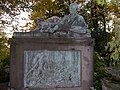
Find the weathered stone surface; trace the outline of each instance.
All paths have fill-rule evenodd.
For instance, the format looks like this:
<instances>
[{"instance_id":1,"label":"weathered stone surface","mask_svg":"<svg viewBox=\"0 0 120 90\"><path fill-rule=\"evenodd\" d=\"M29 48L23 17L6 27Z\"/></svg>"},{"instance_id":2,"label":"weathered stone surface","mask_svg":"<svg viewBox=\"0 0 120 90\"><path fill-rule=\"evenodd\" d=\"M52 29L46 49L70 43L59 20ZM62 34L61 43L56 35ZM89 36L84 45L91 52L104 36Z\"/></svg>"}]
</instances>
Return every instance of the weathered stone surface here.
<instances>
[{"instance_id":1,"label":"weathered stone surface","mask_svg":"<svg viewBox=\"0 0 120 90\"><path fill-rule=\"evenodd\" d=\"M106 68L108 73L111 74L111 78L107 79L105 78L102 82L103 85L102 86L103 90L120 90L120 68L119 63L117 67L108 67Z\"/></svg>"},{"instance_id":2,"label":"weathered stone surface","mask_svg":"<svg viewBox=\"0 0 120 90\"><path fill-rule=\"evenodd\" d=\"M108 67L106 68L108 73L111 74L111 77L113 81L120 83L120 67L118 63L118 67Z\"/></svg>"},{"instance_id":3,"label":"weathered stone surface","mask_svg":"<svg viewBox=\"0 0 120 90\"><path fill-rule=\"evenodd\" d=\"M80 60L80 51L56 51L40 50L32 51L28 50L30 51L24 51L24 87L28 87L37 88L35 87L43 88L60 87L71 87L80 86Z\"/></svg>"}]
</instances>

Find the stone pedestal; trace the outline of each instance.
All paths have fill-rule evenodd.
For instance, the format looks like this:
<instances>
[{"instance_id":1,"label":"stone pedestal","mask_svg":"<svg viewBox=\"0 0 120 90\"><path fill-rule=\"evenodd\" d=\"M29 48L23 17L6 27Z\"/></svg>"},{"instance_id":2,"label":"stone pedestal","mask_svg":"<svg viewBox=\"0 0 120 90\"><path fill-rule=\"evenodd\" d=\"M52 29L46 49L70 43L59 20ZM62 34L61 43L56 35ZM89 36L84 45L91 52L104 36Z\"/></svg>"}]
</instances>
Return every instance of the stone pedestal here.
<instances>
[{"instance_id":1,"label":"stone pedestal","mask_svg":"<svg viewBox=\"0 0 120 90\"><path fill-rule=\"evenodd\" d=\"M10 40L10 57L11 55L10 64L10 83L12 88L16 90L90 90L90 88L93 84L93 51L94 41L93 39L89 37L90 38L77 38L77 39L70 37L61 37L51 36L48 34L44 34L44 38L43 34L37 33L14 33L13 37Z\"/></svg>"}]
</instances>

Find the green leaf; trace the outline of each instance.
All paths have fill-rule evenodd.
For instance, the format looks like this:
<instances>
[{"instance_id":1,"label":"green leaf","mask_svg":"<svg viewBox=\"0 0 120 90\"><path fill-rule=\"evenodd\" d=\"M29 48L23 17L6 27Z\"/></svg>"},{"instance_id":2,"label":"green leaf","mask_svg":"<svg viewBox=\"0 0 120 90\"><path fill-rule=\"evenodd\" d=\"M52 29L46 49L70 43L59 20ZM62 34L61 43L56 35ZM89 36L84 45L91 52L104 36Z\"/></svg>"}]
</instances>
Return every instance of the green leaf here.
<instances>
[{"instance_id":1,"label":"green leaf","mask_svg":"<svg viewBox=\"0 0 120 90\"><path fill-rule=\"evenodd\" d=\"M117 0L111 0L111 3L114 5L118 5L118 4Z\"/></svg>"},{"instance_id":2,"label":"green leaf","mask_svg":"<svg viewBox=\"0 0 120 90\"><path fill-rule=\"evenodd\" d=\"M101 5L102 6L106 4L106 0L96 0L98 5Z\"/></svg>"}]
</instances>

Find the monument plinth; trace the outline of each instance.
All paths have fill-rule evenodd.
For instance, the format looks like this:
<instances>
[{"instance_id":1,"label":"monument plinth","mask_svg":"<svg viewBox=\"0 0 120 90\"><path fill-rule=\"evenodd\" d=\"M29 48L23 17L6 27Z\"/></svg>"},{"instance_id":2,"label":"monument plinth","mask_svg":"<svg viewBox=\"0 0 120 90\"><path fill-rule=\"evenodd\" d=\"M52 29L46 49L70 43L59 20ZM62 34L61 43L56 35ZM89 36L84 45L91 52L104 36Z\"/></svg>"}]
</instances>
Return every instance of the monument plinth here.
<instances>
[{"instance_id":1,"label":"monument plinth","mask_svg":"<svg viewBox=\"0 0 120 90\"><path fill-rule=\"evenodd\" d=\"M90 90L90 88L93 84L93 53L94 39L91 38L90 33L87 29L86 24L82 16L79 15L75 12L74 12L70 15L66 16L61 20L57 18L56 17L43 22L39 22L39 18L38 21L38 26L34 31L30 32L22 33L24 32L18 32L14 33L12 38L10 40L10 52L11 56L10 65L10 83L12 88L16 90ZM74 11L73 9L77 8L77 5L78 4L74 3L70 5L70 11ZM49 27L45 28L47 24L48 26ZM68 24L69 22L69 28L68 26L67 28ZM80 22L79 24L77 23Z\"/></svg>"}]
</instances>

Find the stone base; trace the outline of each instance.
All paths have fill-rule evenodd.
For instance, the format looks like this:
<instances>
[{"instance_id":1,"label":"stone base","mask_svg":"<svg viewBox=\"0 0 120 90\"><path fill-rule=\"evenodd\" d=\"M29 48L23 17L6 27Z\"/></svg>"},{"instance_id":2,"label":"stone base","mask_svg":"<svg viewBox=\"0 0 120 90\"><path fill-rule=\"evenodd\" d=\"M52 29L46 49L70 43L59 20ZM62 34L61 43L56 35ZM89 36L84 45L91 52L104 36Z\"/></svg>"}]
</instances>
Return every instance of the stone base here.
<instances>
[{"instance_id":1,"label":"stone base","mask_svg":"<svg viewBox=\"0 0 120 90\"><path fill-rule=\"evenodd\" d=\"M16 90L27 90L29 88L28 90L89 90L93 85L93 52L94 40L91 38L86 37L82 38L81 36L81 38L63 37L52 37L52 35L50 36L47 34L44 35L39 33L15 33L13 37L10 40L10 83L12 88ZM33 72L33 71L37 71L36 68L40 68L38 71L41 73L39 70L41 70L41 68L43 68L42 71L43 75L46 75L43 79L41 77L43 76L40 76L41 80L40 81L38 80L40 82L42 81L42 85L44 85L43 87L38 87L34 86L34 81L32 85L33 86L35 87L29 87L30 83L29 85L28 82L25 82L25 78L26 77L28 72L30 78L30 80L34 80L33 75L37 75L35 77L38 79L39 79L38 74L37 72ZM44 81L48 81L48 83L51 78L53 78L53 74L55 78L57 79L53 80L52 86L48 85L50 86L46 87L46 83L44 84ZM59 83L60 81L56 84L55 85L54 81L58 80L57 78L59 75L57 74L60 74L61 82L65 81L64 82L65 85L61 85L62 83ZM43 65L40 64L42 63L35 63L36 60L38 60L41 62L46 60L50 60L50 62L48 63L43 63ZM54 65L58 65L53 67L48 65L56 62L61 64L52 64ZM58 50L61 54L57 56L58 55L53 52L57 52ZM52 60L60 59L57 61L51 61L51 60L52 56L54 59ZM71 76L66 76L62 73L64 72L66 73ZM59 67L63 67L62 68L66 67L68 69L59 69ZM51 57L50 59L47 59L47 54ZM58 69L57 73L56 71L55 73L53 69ZM69 64L72 63L76 63L76 61L81 63L73 64ZM46 69L47 70L51 72L51 73L46 73ZM78 75L70 74L71 72L73 73L74 72ZM76 79L77 78L81 81L76 81L73 79ZM66 65L60 66L58 66L63 64L61 63L65 64L66 62ZM40 57L33 58L38 55ZM43 56L41 60L40 54L41 55ZM69 54L63 52L65 51L69 53ZM73 55L72 57L69 57L69 55ZM28 71L26 74L26 76L25 73L26 70ZM35 70L31 71L33 67L34 69ZM29 71L30 69L31 74L29 74ZM58 57L62 57L62 61L60 58ZM48 79L46 74L49 76ZM66 80L61 80L63 79L61 78L66 79ZM77 56L78 57L74 56L74 55L78 55ZM69 60L73 62L68 62ZM26 69L24 68L26 67L29 69ZM81 52L80 53L78 56L79 53L76 52ZM74 67L74 70L71 69ZM71 83L69 86L68 83ZM64 55L62 54L66 54L66 56ZM67 83L67 80L67 79L69 80ZM27 84L28 86L27 88L26 86ZM39 53L44 52L41 54ZM27 62L28 64L24 63ZM33 51L32 52L32 53L29 52ZM77 53L75 54L74 54L75 52ZM73 59L76 58L78 59ZM32 64L30 63L33 62ZM65 71L60 71L63 70ZM28 80L29 82L29 79L27 79ZM72 83L70 82L73 81ZM34 66L35 64L35 68ZM45 69L45 73L44 71Z\"/></svg>"}]
</instances>

